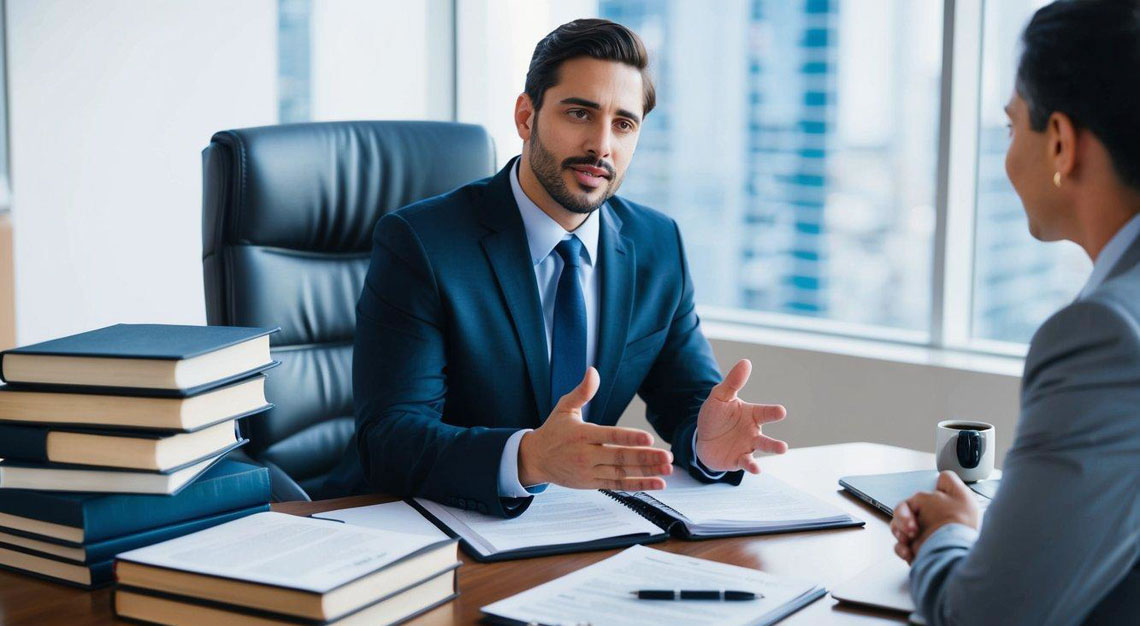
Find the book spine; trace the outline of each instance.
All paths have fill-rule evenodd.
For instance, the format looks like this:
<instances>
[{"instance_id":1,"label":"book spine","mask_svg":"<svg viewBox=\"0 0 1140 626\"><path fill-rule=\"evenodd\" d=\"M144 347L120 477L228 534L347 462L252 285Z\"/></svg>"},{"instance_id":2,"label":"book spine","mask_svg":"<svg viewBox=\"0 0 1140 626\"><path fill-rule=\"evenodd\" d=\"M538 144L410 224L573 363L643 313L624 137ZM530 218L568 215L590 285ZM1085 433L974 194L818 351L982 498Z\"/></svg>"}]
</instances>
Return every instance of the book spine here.
<instances>
[{"instance_id":1,"label":"book spine","mask_svg":"<svg viewBox=\"0 0 1140 626\"><path fill-rule=\"evenodd\" d=\"M265 468L249 466L250 470L214 477L205 477L188 486L175 496L155 495L126 495L105 498L95 501L85 520L85 542L89 543L117 537L186 520L263 504L270 501L268 472Z\"/></svg>"},{"instance_id":2,"label":"book spine","mask_svg":"<svg viewBox=\"0 0 1140 626\"><path fill-rule=\"evenodd\" d=\"M0 425L0 459L14 459L37 462L47 462L47 439L50 432L48 429L11 425Z\"/></svg>"}]
</instances>

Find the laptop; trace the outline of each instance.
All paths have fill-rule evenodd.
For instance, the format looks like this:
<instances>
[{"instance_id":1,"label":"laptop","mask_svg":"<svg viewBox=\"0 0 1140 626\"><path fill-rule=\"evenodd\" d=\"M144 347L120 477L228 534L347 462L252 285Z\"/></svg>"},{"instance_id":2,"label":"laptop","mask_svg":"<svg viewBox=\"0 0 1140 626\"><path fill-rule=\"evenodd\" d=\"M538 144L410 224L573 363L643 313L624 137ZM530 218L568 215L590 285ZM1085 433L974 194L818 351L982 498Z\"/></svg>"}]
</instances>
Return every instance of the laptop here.
<instances>
[{"instance_id":1,"label":"laptop","mask_svg":"<svg viewBox=\"0 0 1140 626\"><path fill-rule=\"evenodd\" d=\"M907 472L882 474L847 476L839 479L840 487L889 516L893 516L893 511L897 505L919 491L933 491L937 482L938 472L934 470L921 470ZM985 509L996 493L1000 480L1001 470L995 470L992 478L967 485L975 492L979 508Z\"/></svg>"}]
</instances>

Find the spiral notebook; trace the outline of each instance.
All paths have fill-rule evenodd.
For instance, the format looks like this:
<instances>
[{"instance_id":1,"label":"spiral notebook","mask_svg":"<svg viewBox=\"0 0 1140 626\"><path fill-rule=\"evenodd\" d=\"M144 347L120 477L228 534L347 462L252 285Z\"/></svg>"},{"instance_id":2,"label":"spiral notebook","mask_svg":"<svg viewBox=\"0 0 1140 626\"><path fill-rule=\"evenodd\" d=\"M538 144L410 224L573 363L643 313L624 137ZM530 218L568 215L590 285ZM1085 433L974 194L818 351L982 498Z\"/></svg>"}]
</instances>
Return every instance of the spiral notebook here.
<instances>
[{"instance_id":1,"label":"spiral notebook","mask_svg":"<svg viewBox=\"0 0 1140 626\"><path fill-rule=\"evenodd\" d=\"M528 510L516 518L504 519L416 498L415 506L443 530L460 539L463 550L478 561L496 561L573 552L609 549L662 541L671 535L685 540L858 526L864 522L767 474L747 475L739 487L726 484L704 484L679 471L667 478L667 489L651 493L577 490L552 485L535 498Z\"/></svg>"}]
</instances>

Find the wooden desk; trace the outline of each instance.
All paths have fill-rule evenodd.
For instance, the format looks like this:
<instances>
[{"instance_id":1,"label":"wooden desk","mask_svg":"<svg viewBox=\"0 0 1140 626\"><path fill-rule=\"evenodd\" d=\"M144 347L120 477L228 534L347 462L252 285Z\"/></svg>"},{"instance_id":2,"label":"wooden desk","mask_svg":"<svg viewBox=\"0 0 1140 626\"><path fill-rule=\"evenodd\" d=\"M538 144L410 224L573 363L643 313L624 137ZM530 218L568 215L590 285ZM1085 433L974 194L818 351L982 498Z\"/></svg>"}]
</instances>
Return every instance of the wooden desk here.
<instances>
[{"instance_id":1,"label":"wooden desk","mask_svg":"<svg viewBox=\"0 0 1140 626\"><path fill-rule=\"evenodd\" d=\"M838 489L837 479L842 475L891 472L933 468L933 454L876 444L853 443L792 450L784 456L764 458L761 466L783 480L836 505L868 522L865 528L833 530L688 542L673 539L653 548L759 569L775 575L793 576L818 581L830 589L891 554L893 542L887 518ZM613 550L480 565L465 557L459 572L460 598L423 616L417 623L434 624L470 624L480 619L480 607L596 562L617 552ZM86 592L0 570L0 620L1 624L72 625L127 624L112 615L109 589ZM788 618L782 624L834 624L905 623L900 615L845 608L826 596ZM301 515L393 500L382 496L363 496L307 503L285 503L273 505L273 510Z\"/></svg>"}]
</instances>

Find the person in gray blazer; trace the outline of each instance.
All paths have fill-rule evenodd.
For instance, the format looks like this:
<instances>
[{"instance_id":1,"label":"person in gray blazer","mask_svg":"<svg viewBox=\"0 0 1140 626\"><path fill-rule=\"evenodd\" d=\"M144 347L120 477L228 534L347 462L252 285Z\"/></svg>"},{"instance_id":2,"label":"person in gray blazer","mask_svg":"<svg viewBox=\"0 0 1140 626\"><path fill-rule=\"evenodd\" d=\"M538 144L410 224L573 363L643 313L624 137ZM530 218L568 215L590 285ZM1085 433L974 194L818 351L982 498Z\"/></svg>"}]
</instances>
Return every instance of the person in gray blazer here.
<instances>
[{"instance_id":1,"label":"person in gray blazer","mask_svg":"<svg viewBox=\"0 0 1140 626\"><path fill-rule=\"evenodd\" d=\"M1047 320L1032 338L1022 381L1021 413L1016 435L1005 461L1002 483L979 529L979 514L970 491L953 472L941 473L935 492L918 493L897 506L891 526L899 556L911 563L910 588L919 612L931 624L1007 624L1140 623L1140 343L1140 13L1138 0L1057 1L1037 11L1024 30L1015 90L1007 108L1011 137L1006 159L1006 171L1024 206L1032 235L1041 241L1070 240L1080 245L1094 262L1093 272L1077 299Z\"/></svg>"}]
</instances>

